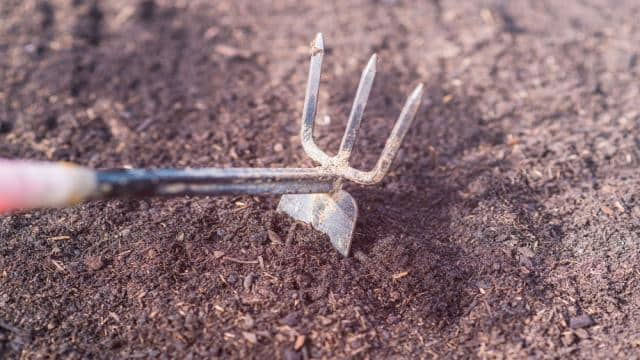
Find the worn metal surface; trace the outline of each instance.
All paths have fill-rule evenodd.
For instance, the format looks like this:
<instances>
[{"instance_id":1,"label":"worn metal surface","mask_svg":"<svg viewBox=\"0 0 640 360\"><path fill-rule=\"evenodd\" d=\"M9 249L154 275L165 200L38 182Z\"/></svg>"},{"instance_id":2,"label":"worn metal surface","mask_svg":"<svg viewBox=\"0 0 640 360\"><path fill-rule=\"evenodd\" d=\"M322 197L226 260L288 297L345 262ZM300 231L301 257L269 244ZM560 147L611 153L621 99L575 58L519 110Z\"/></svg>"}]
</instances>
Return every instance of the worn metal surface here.
<instances>
[{"instance_id":1,"label":"worn metal surface","mask_svg":"<svg viewBox=\"0 0 640 360\"><path fill-rule=\"evenodd\" d=\"M159 169L153 170L139 169L101 170L96 173L98 188L97 198L104 199L127 196L134 197L157 196L204 195L265 194L312 193L328 192L334 189L338 177L321 168L230 168L226 169L212 168L203 168L199 169Z\"/></svg>"},{"instance_id":2,"label":"worn metal surface","mask_svg":"<svg viewBox=\"0 0 640 360\"><path fill-rule=\"evenodd\" d=\"M331 193L283 195L278 206L278 211L285 212L297 220L310 224L315 228L323 233L327 234L334 248L344 256L348 256L350 249L358 212L357 204L351 195L343 190Z\"/></svg>"},{"instance_id":3,"label":"worn metal surface","mask_svg":"<svg viewBox=\"0 0 640 360\"><path fill-rule=\"evenodd\" d=\"M301 137L304 150L311 158L335 175L360 184L371 185L380 182L388 171L410 126L414 119L420 104L423 93L423 84L419 84L408 97L395 124L375 167L369 171L358 170L349 166L349 160L375 75L377 57L375 53L370 59L361 76L355 99L348 121L345 133L338 154L334 156L328 155L317 146L314 140L313 131L316 113L322 61L324 52L324 43L322 34L318 34L312 43L309 76L305 96L302 119Z\"/></svg>"}]
</instances>

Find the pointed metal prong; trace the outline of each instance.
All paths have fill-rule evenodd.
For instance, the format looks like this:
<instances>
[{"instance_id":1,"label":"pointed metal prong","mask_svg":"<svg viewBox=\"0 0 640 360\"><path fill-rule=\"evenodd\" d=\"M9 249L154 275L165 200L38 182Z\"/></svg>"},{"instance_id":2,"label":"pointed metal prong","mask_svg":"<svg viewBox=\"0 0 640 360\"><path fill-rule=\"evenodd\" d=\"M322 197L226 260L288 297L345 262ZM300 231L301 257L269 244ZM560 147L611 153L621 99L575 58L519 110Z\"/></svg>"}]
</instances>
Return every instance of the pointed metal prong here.
<instances>
[{"instance_id":1,"label":"pointed metal prong","mask_svg":"<svg viewBox=\"0 0 640 360\"><path fill-rule=\"evenodd\" d=\"M395 157L400 146L414 119L422 99L424 85L421 83L415 88L409 96L393 129L386 143L380 158L378 161L374 170L373 182L378 182L386 175Z\"/></svg>"},{"instance_id":2,"label":"pointed metal prong","mask_svg":"<svg viewBox=\"0 0 640 360\"><path fill-rule=\"evenodd\" d=\"M361 184L368 185L374 184L382 180L388 171L395 157L402 142L414 119L420 104L423 93L423 84L419 84L412 92L409 96L396 123L393 128L391 134L386 143L382 153L374 169L370 171L363 171L348 167L343 170L341 175L348 179Z\"/></svg>"},{"instance_id":3,"label":"pointed metal prong","mask_svg":"<svg viewBox=\"0 0 640 360\"><path fill-rule=\"evenodd\" d=\"M355 143L357 135L363 115L376 73L377 54L373 54L362 73L356 94L355 100L352 106L346 127L345 133L343 137L337 157L341 161L348 161Z\"/></svg>"},{"instance_id":4,"label":"pointed metal prong","mask_svg":"<svg viewBox=\"0 0 640 360\"><path fill-rule=\"evenodd\" d=\"M318 33L311 45L311 55L310 66L303 110L301 134L303 148L307 154L314 160L322 164L327 163L331 158L319 148L316 144L313 137L314 124L317 108L318 97L320 81L322 60L324 52L324 47L322 34Z\"/></svg>"}]
</instances>

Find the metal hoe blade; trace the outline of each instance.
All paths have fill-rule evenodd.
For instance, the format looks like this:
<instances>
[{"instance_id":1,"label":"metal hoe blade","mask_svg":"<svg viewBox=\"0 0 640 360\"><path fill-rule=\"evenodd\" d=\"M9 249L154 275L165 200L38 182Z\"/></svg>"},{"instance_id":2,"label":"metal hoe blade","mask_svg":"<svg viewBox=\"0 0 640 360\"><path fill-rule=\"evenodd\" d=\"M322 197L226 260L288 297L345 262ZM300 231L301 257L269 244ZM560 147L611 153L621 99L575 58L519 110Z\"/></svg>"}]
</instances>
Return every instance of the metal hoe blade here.
<instances>
[{"instance_id":1,"label":"metal hoe blade","mask_svg":"<svg viewBox=\"0 0 640 360\"><path fill-rule=\"evenodd\" d=\"M351 244L352 237L355 227L358 211L356 202L350 194L342 189L334 193L301 194L283 195L278 206L278 211L287 213L295 219L301 221L311 224L314 228L328 235L333 247L344 256L348 256Z\"/></svg>"}]
</instances>

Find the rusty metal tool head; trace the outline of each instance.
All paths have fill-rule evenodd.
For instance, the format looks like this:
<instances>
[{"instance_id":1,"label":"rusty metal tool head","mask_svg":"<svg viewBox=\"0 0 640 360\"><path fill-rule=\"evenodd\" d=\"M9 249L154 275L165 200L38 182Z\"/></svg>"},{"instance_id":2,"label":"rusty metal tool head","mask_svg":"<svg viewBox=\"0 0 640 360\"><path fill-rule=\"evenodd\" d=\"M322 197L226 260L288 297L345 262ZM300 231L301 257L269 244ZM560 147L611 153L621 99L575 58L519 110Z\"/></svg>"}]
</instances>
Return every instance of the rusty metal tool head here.
<instances>
[{"instance_id":1,"label":"rusty metal tool head","mask_svg":"<svg viewBox=\"0 0 640 360\"><path fill-rule=\"evenodd\" d=\"M324 53L323 35L319 33L311 44L311 59L302 117L301 137L304 150L310 157L321 165L319 169L338 178L336 185L331 192L312 194L294 194L282 196L278 209L301 221L312 224L315 228L327 234L332 244L342 255L347 256L349 252L358 212L357 204L350 194L341 189L341 178L365 185L370 185L380 182L387 173L398 150L417 112L423 93L423 85L419 84L409 96L374 168L369 171L358 170L349 165L349 161L361 122L366 104L372 87L376 71L377 54L372 55L362 73L338 153L334 156L330 156L316 145L313 134L317 105L322 61Z\"/></svg>"},{"instance_id":2,"label":"rusty metal tool head","mask_svg":"<svg viewBox=\"0 0 640 360\"><path fill-rule=\"evenodd\" d=\"M349 167L349 160L374 78L377 56L372 56L362 74L339 151L335 156L328 155L316 145L313 136L313 128L317 104L321 65L324 49L322 35L318 34L312 44L311 62L302 118L301 138L304 151L321 166L313 168L210 168L188 169L125 169L95 170L71 164L0 159L0 214L20 209L69 206L83 201L129 197L170 196L190 195L195 196L249 194L256 195L283 194L277 209L310 225L328 235L333 246L344 256L348 256L358 211L356 203L352 196L341 188L344 179L365 185L377 184L386 174L417 112L423 92L422 84L418 85L409 96L374 168L368 172Z\"/></svg>"}]
</instances>

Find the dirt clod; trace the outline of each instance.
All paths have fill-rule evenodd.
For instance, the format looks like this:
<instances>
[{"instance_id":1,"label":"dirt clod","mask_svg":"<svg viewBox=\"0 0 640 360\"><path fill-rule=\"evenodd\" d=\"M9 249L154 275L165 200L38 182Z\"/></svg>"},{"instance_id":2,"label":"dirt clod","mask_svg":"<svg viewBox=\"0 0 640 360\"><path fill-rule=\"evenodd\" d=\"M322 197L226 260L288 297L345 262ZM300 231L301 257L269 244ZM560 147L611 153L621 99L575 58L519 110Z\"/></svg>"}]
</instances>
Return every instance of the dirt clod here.
<instances>
[{"instance_id":1,"label":"dirt clod","mask_svg":"<svg viewBox=\"0 0 640 360\"><path fill-rule=\"evenodd\" d=\"M86 265L88 269L95 271L102 269L104 267L105 263L101 256L89 256L85 257L84 261L85 267Z\"/></svg>"}]
</instances>

